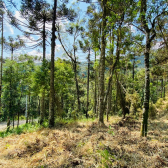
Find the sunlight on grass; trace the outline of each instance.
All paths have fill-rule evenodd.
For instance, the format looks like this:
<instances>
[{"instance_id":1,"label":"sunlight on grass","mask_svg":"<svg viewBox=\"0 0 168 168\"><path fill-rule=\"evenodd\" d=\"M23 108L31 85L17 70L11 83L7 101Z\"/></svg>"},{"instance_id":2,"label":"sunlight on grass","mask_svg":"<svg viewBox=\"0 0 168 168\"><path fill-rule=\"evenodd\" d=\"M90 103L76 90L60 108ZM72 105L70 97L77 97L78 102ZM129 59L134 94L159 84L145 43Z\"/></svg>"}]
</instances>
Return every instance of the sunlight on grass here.
<instances>
[{"instance_id":1,"label":"sunlight on grass","mask_svg":"<svg viewBox=\"0 0 168 168\"><path fill-rule=\"evenodd\" d=\"M9 136L10 135L16 134L20 134L24 133L37 131L37 130L41 128L40 124L36 123L32 124L26 123L28 124L20 125L20 126L13 129L10 129L5 131L1 131L0 133L0 137L4 138L5 137Z\"/></svg>"}]
</instances>

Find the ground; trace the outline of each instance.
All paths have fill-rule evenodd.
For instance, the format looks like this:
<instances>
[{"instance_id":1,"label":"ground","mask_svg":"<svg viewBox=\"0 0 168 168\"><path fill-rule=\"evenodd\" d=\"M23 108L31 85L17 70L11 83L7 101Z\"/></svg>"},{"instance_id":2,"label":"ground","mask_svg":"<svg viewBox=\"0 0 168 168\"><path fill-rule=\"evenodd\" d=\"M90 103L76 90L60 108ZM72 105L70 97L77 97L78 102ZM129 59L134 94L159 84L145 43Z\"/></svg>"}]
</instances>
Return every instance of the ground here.
<instances>
[{"instance_id":1,"label":"ground","mask_svg":"<svg viewBox=\"0 0 168 168\"><path fill-rule=\"evenodd\" d=\"M81 168L135 168L164 168L168 167L168 104L167 106L168 98L164 99L166 100L160 99L152 109L157 112L156 119L154 120L149 119L148 136L146 137L140 137L141 121L141 116L138 120L133 117L127 116L124 120L120 117L116 116L111 116L109 122L105 122L106 127L100 128L97 120L83 120L66 123L64 122L57 122L55 128L51 129L47 128L42 128L30 133L23 133L20 135L11 135L4 138L0 138L0 168L74 168L72 167Z\"/></svg>"},{"instance_id":2,"label":"ground","mask_svg":"<svg viewBox=\"0 0 168 168\"><path fill-rule=\"evenodd\" d=\"M77 167L83 168L106 167L139 168L148 167L146 168L164 167L168 167L168 118L164 117L159 120L149 121L149 130L147 139L140 137L140 121L128 117L124 120L120 117L112 116L109 122L105 122L106 128L99 128L97 120L91 121L78 121L63 125L58 123L54 129L50 129L44 128L32 133L27 133L19 135L14 135L4 138L0 138L0 167L5 168L66 168Z\"/></svg>"}]
</instances>

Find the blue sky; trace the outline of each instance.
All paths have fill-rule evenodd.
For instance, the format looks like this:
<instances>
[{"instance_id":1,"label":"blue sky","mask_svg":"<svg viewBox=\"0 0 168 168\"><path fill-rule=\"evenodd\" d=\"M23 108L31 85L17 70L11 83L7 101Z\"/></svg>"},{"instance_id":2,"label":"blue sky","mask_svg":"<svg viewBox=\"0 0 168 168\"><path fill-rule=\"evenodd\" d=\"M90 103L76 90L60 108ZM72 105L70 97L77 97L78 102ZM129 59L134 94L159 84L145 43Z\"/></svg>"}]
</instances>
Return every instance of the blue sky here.
<instances>
[{"instance_id":1,"label":"blue sky","mask_svg":"<svg viewBox=\"0 0 168 168\"><path fill-rule=\"evenodd\" d=\"M4 37L7 38L9 37L7 36L11 36L14 38L18 35L20 35L22 39L26 42L26 46L30 46L34 44L36 44L25 37L23 36L22 32L10 25L7 16L5 16L4 29ZM34 49L23 48L16 51L14 51L14 58L16 55L16 57L21 54L25 54L42 56L42 47L38 47ZM66 58L63 55L64 52L58 40L56 40L56 47L55 54L55 58L57 57ZM12 9L12 10L16 18L20 20L25 23L26 23L26 19L22 18L18 10L15 9L11 7L9 8ZM89 6L85 3L80 3L79 6L81 15L83 15L87 9L87 6ZM87 53L82 53L80 50L77 54L79 55L79 61L84 62L82 61L86 61L86 59ZM46 46L46 57L49 59L51 55L51 48L50 46ZM10 51L4 50L4 58L10 57L11 55ZM67 35L67 39L63 41L66 42L68 42L70 45L72 42L72 37L68 36ZM64 27L65 25L63 24L68 24L68 21L65 20L64 22L60 22L60 24ZM14 0L17 4L17 7L19 10L20 6L20 1ZM53 0L48 0L46 1L52 5L54 4ZM73 6L74 8L74 4L75 0L72 0L69 6ZM50 30L52 26L50 25L52 24L47 24L48 29ZM37 39L39 37L35 36L30 37L33 39ZM48 37L48 41L51 42L51 39L49 38ZM94 52L93 55L90 57L94 58ZM82 18L81 16L80 18ZM8 6L8 3L7 4Z\"/></svg>"}]
</instances>

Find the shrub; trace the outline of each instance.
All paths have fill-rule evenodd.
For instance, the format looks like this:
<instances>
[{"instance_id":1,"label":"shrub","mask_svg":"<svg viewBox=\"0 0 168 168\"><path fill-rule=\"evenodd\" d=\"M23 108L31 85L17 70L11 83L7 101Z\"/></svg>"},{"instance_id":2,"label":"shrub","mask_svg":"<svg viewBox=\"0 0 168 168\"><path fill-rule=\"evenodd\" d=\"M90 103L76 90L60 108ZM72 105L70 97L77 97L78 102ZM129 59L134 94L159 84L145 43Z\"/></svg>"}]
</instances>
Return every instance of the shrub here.
<instances>
[{"instance_id":1,"label":"shrub","mask_svg":"<svg viewBox=\"0 0 168 168\"><path fill-rule=\"evenodd\" d=\"M14 134L19 134L29 132L33 132L41 128L40 124L36 123L32 124L26 123L28 124L20 125L20 126L13 129L8 129L5 131L0 131L0 137L4 138L4 137Z\"/></svg>"},{"instance_id":2,"label":"shrub","mask_svg":"<svg viewBox=\"0 0 168 168\"><path fill-rule=\"evenodd\" d=\"M157 110L155 105L152 103L150 103L149 108L149 118L151 119L155 119L157 114Z\"/></svg>"},{"instance_id":3,"label":"shrub","mask_svg":"<svg viewBox=\"0 0 168 168\"><path fill-rule=\"evenodd\" d=\"M89 111L88 112L89 117L93 118L94 116L95 118L95 115L93 111L93 109L92 109Z\"/></svg>"},{"instance_id":4,"label":"shrub","mask_svg":"<svg viewBox=\"0 0 168 168\"><path fill-rule=\"evenodd\" d=\"M163 103L163 98L161 98L157 100L156 104L155 104L157 108L161 108L160 107Z\"/></svg>"},{"instance_id":5,"label":"shrub","mask_svg":"<svg viewBox=\"0 0 168 168\"><path fill-rule=\"evenodd\" d=\"M75 110L74 109L71 113L71 117L75 120L77 119L77 111Z\"/></svg>"}]
</instances>

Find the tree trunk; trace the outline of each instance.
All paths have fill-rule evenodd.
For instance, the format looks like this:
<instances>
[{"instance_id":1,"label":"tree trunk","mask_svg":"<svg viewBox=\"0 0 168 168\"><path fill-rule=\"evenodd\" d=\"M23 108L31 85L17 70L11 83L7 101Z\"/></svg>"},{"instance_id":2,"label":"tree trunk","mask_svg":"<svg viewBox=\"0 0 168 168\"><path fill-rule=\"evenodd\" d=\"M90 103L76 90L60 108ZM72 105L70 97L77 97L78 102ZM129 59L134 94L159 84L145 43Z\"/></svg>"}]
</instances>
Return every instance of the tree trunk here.
<instances>
[{"instance_id":1,"label":"tree trunk","mask_svg":"<svg viewBox=\"0 0 168 168\"><path fill-rule=\"evenodd\" d=\"M95 84L94 97L94 113L97 117L97 70L95 66ZM95 53L95 63L96 61L96 51Z\"/></svg>"},{"instance_id":2,"label":"tree trunk","mask_svg":"<svg viewBox=\"0 0 168 168\"><path fill-rule=\"evenodd\" d=\"M90 49L89 47L88 61L88 69L87 82L87 107L86 114L86 118L88 118L88 114L89 100L89 84L90 70Z\"/></svg>"},{"instance_id":3,"label":"tree trunk","mask_svg":"<svg viewBox=\"0 0 168 168\"><path fill-rule=\"evenodd\" d=\"M17 127L19 127L19 122L20 112L19 114L20 110L19 108L18 113L18 118Z\"/></svg>"},{"instance_id":4,"label":"tree trunk","mask_svg":"<svg viewBox=\"0 0 168 168\"><path fill-rule=\"evenodd\" d=\"M52 127L54 127L54 106L55 102L54 100L55 96L54 87L54 64L55 48L55 38L56 40L55 32L56 30L55 26L56 20L56 12L57 4L57 0L54 0L54 7L53 16L52 31L52 35L51 50L51 69L50 67L51 72L50 77L50 96L49 111L49 125L50 129Z\"/></svg>"},{"instance_id":5,"label":"tree trunk","mask_svg":"<svg viewBox=\"0 0 168 168\"><path fill-rule=\"evenodd\" d=\"M10 120L10 119L12 112L11 107L12 109L12 104L11 99L12 95L11 94L11 78L10 81L10 88L9 86L10 90L9 94L10 92L9 100L10 98L9 107L8 117L7 124L7 128L9 131L10 127L10 123L11 125ZM11 73L11 68L9 72Z\"/></svg>"},{"instance_id":6,"label":"tree trunk","mask_svg":"<svg viewBox=\"0 0 168 168\"><path fill-rule=\"evenodd\" d=\"M163 94L164 99L165 97L165 91L166 93L165 85L166 81L164 79L164 83Z\"/></svg>"},{"instance_id":7,"label":"tree trunk","mask_svg":"<svg viewBox=\"0 0 168 168\"><path fill-rule=\"evenodd\" d=\"M7 131L9 131L10 127L10 117L8 115L7 120Z\"/></svg>"},{"instance_id":8,"label":"tree trunk","mask_svg":"<svg viewBox=\"0 0 168 168\"><path fill-rule=\"evenodd\" d=\"M22 85L22 89L20 97L18 104L19 109L18 112L18 117L17 128L19 125L19 119L21 108L20 109L20 104L22 96L23 91L23 87Z\"/></svg>"},{"instance_id":9,"label":"tree trunk","mask_svg":"<svg viewBox=\"0 0 168 168\"><path fill-rule=\"evenodd\" d=\"M135 70L135 54L133 57L133 67L132 76L134 82Z\"/></svg>"},{"instance_id":10,"label":"tree trunk","mask_svg":"<svg viewBox=\"0 0 168 168\"><path fill-rule=\"evenodd\" d=\"M44 121L45 113L45 89L43 89L42 92L41 102L40 115L40 123L41 125ZM46 21L44 17L43 24L43 64L45 60L46 55L45 57L46 53L46 46L45 42L46 38L45 27L45 23ZM43 86L44 88L44 83ZM44 67L44 64L43 65Z\"/></svg>"},{"instance_id":11,"label":"tree trunk","mask_svg":"<svg viewBox=\"0 0 168 168\"><path fill-rule=\"evenodd\" d=\"M13 130L14 128L14 124L15 126L14 121L14 111L13 114Z\"/></svg>"},{"instance_id":12,"label":"tree trunk","mask_svg":"<svg viewBox=\"0 0 168 168\"><path fill-rule=\"evenodd\" d=\"M2 15L2 27L1 32L2 30L1 34L2 32L1 37L2 41L1 46L1 68L0 81L0 114L2 111L2 72L3 66L2 68L3 64L3 13Z\"/></svg>"},{"instance_id":13,"label":"tree trunk","mask_svg":"<svg viewBox=\"0 0 168 168\"><path fill-rule=\"evenodd\" d=\"M75 76L76 90L77 97L78 105L78 112L80 112L80 103L81 105L79 95L80 95L78 82L77 75L77 65L76 58L74 62L73 60L73 68Z\"/></svg>"},{"instance_id":14,"label":"tree trunk","mask_svg":"<svg viewBox=\"0 0 168 168\"><path fill-rule=\"evenodd\" d=\"M28 105L27 112L26 123L28 123L30 114L30 89L29 87L29 92L28 101Z\"/></svg>"},{"instance_id":15,"label":"tree trunk","mask_svg":"<svg viewBox=\"0 0 168 168\"><path fill-rule=\"evenodd\" d=\"M112 83L110 82L109 90L107 102L107 108L106 115L107 119L106 117L108 123L109 115L109 114L111 110L112 96Z\"/></svg>"},{"instance_id":16,"label":"tree trunk","mask_svg":"<svg viewBox=\"0 0 168 168\"><path fill-rule=\"evenodd\" d=\"M42 97L40 99L41 101L40 106L41 104L40 109L40 123L41 125L44 121L45 113L45 90L43 90L42 93Z\"/></svg>"},{"instance_id":17,"label":"tree trunk","mask_svg":"<svg viewBox=\"0 0 168 168\"><path fill-rule=\"evenodd\" d=\"M102 31L103 29L101 40L101 49L100 64L100 80L99 84L100 88L99 87L100 91L100 98L99 113L99 126L103 126L104 124L104 81L105 65L105 56L106 40L106 31L105 33L106 25L106 0L103 0L103 12Z\"/></svg>"},{"instance_id":18,"label":"tree trunk","mask_svg":"<svg viewBox=\"0 0 168 168\"><path fill-rule=\"evenodd\" d=\"M118 91L119 93L118 89L119 91L118 87L118 83L116 81L116 92L115 105L115 114L119 113L118 112Z\"/></svg>"},{"instance_id":19,"label":"tree trunk","mask_svg":"<svg viewBox=\"0 0 168 168\"><path fill-rule=\"evenodd\" d=\"M143 119L141 127L141 136L147 136L147 132L148 120L149 104L150 88L150 81L149 66L149 58L150 46L149 37L149 33L146 33L146 39L145 54L145 61L144 59L145 65L145 85L144 96L143 111Z\"/></svg>"},{"instance_id":20,"label":"tree trunk","mask_svg":"<svg viewBox=\"0 0 168 168\"><path fill-rule=\"evenodd\" d=\"M13 52L14 48L12 46L11 51L11 60L13 60Z\"/></svg>"},{"instance_id":21,"label":"tree trunk","mask_svg":"<svg viewBox=\"0 0 168 168\"><path fill-rule=\"evenodd\" d=\"M113 57L114 47L112 47L110 50L110 61L109 59L110 65L110 72L109 70L110 77L108 82L107 95L107 106L106 117L108 123L109 114L111 110L112 96L112 81L113 73L116 63L113 65ZM113 46L114 46L114 34L111 29L110 34L110 44ZM106 104L106 99L105 102ZM117 59L116 60L117 62Z\"/></svg>"},{"instance_id":22,"label":"tree trunk","mask_svg":"<svg viewBox=\"0 0 168 168\"><path fill-rule=\"evenodd\" d=\"M126 105L125 96L125 92L121 83L118 78L117 74L116 73L117 82L118 90L120 98L120 105L122 109L123 115L123 120L125 118L126 112Z\"/></svg>"},{"instance_id":23,"label":"tree trunk","mask_svg":"<svg viewBox=\"0 0 168 168\"><path fill-rule=\"evenodd\" d=\"M161 80L161 99L163 96L163 77Z\"/></svg>"},{"instance_id":24,"label":"tree trunk","mask_svg":"<svg viewBox=\"0 0 168 168\"><path fill-rule=\"evenodd\" d=\"M45 23L46 21L44 17L43 24L43 60L44 62L46 55L45 57L46 53L46 43L45 45L46 41L46 36L45 27Z\"/></svg>"}]
</instances>

